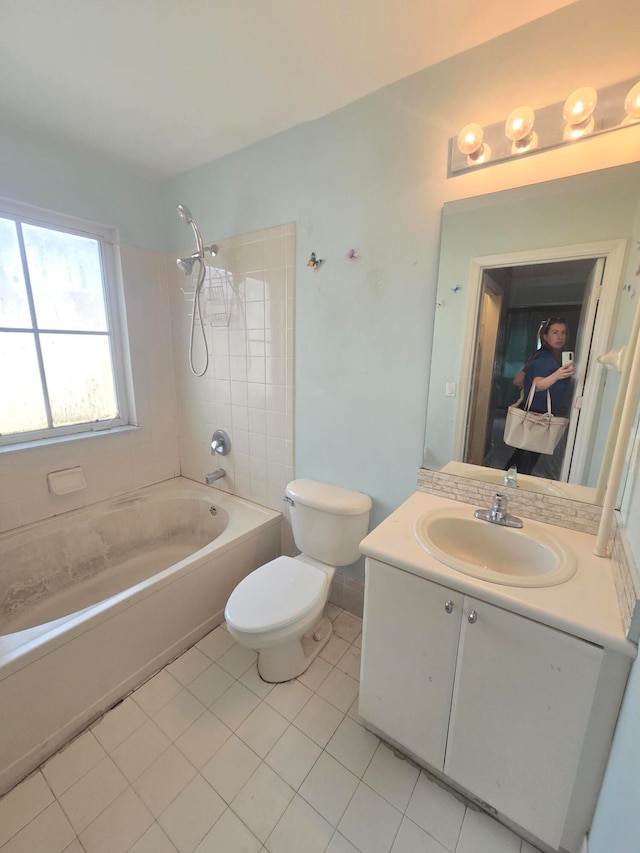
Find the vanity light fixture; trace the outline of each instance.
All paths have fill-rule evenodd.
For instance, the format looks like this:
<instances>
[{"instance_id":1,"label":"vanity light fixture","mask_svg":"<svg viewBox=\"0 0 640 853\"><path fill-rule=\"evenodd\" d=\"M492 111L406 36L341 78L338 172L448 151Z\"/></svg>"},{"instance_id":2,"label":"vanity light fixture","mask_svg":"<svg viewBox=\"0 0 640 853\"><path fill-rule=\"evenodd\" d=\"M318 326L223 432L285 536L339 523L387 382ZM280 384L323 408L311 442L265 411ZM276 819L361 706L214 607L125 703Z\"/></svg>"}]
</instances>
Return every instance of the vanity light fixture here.
<instances>
[{"instance_id":1,"label":"vanity light fixture","mask_svg":"<svg viewBox=\"0 0 640 853\"><path fill-rule=\"evenodd\" d=\"M521 106L513 110L505 121L484 127L476 123L466 124L457 136L450 139L448 176L451 177L474 169L568 144L574 144L584 138L594 136L640 123L640 81L634 78L601 89L585 86L576 89L562 102L535 110L527 106Z\"/></svg>"}]
</instances>

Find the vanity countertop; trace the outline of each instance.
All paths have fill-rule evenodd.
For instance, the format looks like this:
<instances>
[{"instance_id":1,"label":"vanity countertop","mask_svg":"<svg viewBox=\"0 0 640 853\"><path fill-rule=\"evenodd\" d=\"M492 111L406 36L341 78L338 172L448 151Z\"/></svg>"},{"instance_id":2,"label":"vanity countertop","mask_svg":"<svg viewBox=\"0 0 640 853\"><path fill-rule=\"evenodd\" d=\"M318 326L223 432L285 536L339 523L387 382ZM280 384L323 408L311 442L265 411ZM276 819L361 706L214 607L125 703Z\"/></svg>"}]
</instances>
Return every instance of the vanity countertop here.
<instances>
[{"instance_id":1,"label":"vanity countertop","mask_svg":"<svg viewBox=\"0 0 640 853\"><path fill-rule=\"evenodd\" d=\"M593 555L596 536L538 522L548 535L568 547L575 555L578 567L573 577L564 583L546 587L518 587L484 581L450 568L426 552L415 537L414 528L416 520L425 513L449 509L459 512L462 507L468 507L470 518L478 507L443 498L429 493L416 492L366 537L359 546L363 554L463 593L589 641L632 657L636 657L637 647L626 638L620 615L610 560ZM523 532L527 533L527 522L525 518Z\"/></svg>"}]
</instances>

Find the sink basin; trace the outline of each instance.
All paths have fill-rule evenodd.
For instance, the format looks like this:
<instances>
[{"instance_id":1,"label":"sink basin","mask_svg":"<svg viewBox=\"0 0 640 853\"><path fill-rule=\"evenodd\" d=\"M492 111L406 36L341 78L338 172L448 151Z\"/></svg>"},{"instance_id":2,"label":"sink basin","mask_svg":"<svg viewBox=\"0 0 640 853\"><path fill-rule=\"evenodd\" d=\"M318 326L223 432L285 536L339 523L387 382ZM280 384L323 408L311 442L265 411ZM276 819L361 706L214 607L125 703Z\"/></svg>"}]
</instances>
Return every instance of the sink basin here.
<instances>
[{"instance_id":1,"label":"sink basin","mask_svg":"<svg viewBox=\"0 0 640 853\"><path fill-rule=\"evenodd\" d=\"M539 587L560 584L571 578L576 570L576 562L572 553L549 535L537 523L524 519L524 529L510 528L474 518L472 508L423 514L415 523L415 535L422 547L435 558L451 568L483 580L506 585L526 587Z\"/></svg>"}]
</instances>

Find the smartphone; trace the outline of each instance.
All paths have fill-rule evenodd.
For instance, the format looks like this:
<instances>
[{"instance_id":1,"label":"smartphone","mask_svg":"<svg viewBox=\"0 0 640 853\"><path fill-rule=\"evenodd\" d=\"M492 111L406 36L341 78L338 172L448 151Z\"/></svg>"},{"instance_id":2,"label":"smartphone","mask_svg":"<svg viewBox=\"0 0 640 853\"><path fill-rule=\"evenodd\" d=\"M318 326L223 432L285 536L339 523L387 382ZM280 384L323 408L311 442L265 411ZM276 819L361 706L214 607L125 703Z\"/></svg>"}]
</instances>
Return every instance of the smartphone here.
<instances>
[{"instance_id":1,"label":"smartphone","mask_svg":"<svg viewBox=\"0 0 640 853\"><path fill-rule=\"evenodd\" d=\"M562 352L562 367L566 366L569 362L573 362L574 358L574 353L571 351Z\"/></svg>"}]
</instances>

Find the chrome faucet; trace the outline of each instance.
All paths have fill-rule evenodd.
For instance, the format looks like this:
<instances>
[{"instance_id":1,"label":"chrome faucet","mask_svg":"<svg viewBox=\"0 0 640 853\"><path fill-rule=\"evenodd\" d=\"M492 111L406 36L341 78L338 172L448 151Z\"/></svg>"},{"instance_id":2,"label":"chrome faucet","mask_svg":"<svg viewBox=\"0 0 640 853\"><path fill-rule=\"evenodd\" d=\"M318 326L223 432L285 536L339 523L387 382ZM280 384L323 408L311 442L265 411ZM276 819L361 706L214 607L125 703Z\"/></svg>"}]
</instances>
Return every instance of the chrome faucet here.
<instances>
[{"instance_id":1,"label":"chrome faucet","mask_svg":"<svg viewBox=\"0 0 640 853\"><path fill-rule=\"evenodd\" d=\"M500 493L495 493L493 500L493 504L492 508L487 510L477 509L474 514L476 518L500 525L515 528L522 528L523 524L522 520L507 513L507 500L506 496Z\"/></svg>"},{"instance_id":2,"label":"chrome faucet","mask_svg":"<svg viewBox=\"0 0 640 853\"><path fill-rule=\"evenodd\" d=\"M517 475L517 468L513 465L505 474L503 480L503 484L508 487L519 488L518 484Z\"/></svg>"},{"instance_id":3,"label":"chrome faucet","mask_svg":"<svg viewBox=\"0 0 640 853\"><path fill-rule=\"evenodd\" d=\"M205 480L206 484L210 485L217 480L222 478L226 475L226 471L222 468L218 468L217 470L211 473L205 475Z\"/></svg>"}]
</instances>

